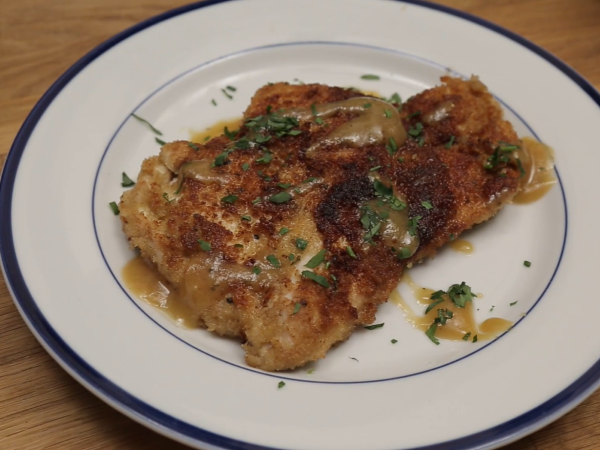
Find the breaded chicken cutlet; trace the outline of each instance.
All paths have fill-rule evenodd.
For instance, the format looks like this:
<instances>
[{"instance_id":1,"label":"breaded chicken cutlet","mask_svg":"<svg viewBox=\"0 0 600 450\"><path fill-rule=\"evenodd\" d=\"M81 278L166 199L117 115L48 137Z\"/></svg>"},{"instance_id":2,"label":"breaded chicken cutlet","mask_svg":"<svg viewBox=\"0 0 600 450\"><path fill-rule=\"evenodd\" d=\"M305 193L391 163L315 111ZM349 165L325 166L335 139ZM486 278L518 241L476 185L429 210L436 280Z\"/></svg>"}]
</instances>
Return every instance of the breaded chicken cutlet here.
<instances>
[{"instance_id":1,"label":"breaded chicken cutlet","mask_svg":"<svg viewBox=\"0 0 600 450\"><path fill-rule=\"evenodd\" d=\"M318 85L271 84L258 90L244 115L244 124L236 135L222 135L203 144L180 141L164 144L159 155L144 161L135 187L122 195L120 206L123 228L132 246L167 279L177 296L196 313L199 325L220 335L241 338L248 365L270 371L291 369L323 357L333 345L347 339L355 328L374 322L377 306L385 301L398 283L405 267L435 254L438 248L460 233L494 216L519 190L520 168L515 150L518 138L511 125L502 119L501 108L477 77L466 81L443 76L442 85L416 95L400 106L348 89Z\"/></svg>"}]
</instances>

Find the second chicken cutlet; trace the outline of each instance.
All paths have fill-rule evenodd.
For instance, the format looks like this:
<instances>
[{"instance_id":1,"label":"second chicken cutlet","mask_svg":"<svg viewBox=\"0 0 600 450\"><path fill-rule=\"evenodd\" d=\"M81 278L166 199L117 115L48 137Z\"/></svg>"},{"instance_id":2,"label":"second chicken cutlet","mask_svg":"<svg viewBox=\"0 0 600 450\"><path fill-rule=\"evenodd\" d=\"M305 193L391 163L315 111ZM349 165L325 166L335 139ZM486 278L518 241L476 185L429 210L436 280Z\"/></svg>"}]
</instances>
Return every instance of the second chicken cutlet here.
<instances>
[{"instance_id":1,"label":"second chicken cutlet","mask_svg":"<svg viewBox=\"0 0 600 450\"><path fill-rule=\"evenodd\" d=\"M432 255L452 237L494 216L518 192L520 172L517 147L518 137L510 124L503 119L500 107L480 81L442 77L442 85L416 95L402 105L361 94L355 90L319 85L271 84L258 90L245 114L241 130L217 137L204 144L180 141L164 145L159 155L144 161L135 187L122 195L120 206L123 229L133 247L167 279L180 301L186 303L197 317L198 325L220 335L241 338L248 365L270 371L292 369L325 356L330 347L347 339L355 328L374 322L377 306L386 301L400 279L404 268Z\"/></svg>"}]
</instances>

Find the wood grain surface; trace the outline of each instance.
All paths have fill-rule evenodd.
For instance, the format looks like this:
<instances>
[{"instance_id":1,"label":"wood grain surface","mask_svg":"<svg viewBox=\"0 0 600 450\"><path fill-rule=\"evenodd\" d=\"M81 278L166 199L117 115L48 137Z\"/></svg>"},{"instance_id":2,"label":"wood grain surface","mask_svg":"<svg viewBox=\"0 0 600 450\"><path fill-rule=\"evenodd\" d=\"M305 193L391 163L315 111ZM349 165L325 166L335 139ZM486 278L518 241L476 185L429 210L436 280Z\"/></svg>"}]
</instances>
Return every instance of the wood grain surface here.
<instances>
[{"instance_id":1,"label":"wood grain surface","mask_svg":"<svg viewBox=\"0 0 600 450\"><path fill-rule=\"evenodd\" d=\"M184 447L146 429L107 406L79 385L48 356L24 324L9 295L4 281L0 278L0 449L8 450L17 449L179 449ZM185 3L174 0L0 0L0 167L4 162L15 135L28 113L48 87L73 63L97 45L113 35L145 19ZM600 0L444 0L438 2L487 19L522 35L558 56L587 78L596 88L600 88ZM589 399L558 421L536 433L506 447L507 450L585 450L600 449L600 392L596 392Z\"/></svg>"}]
</instances>

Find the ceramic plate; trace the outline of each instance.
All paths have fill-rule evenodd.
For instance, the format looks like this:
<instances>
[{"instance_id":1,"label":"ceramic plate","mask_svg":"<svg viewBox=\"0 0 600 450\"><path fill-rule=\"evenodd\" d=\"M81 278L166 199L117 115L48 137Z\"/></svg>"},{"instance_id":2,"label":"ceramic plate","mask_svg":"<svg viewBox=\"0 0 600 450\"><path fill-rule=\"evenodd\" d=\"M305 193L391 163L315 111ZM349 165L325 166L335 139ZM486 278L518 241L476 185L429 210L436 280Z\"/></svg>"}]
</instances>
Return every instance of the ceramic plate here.
<instances>
[{"instance_id":1,"label":"ceramic plate","mask_svg":"<svg viewBox=\"0 0 600 450\"><path fill-rule=\"evenodd\" d=\"M491 449L506 444L545 425L578 404L597 387L600 376L600 341L597 329L600 304L592 293L597 274L600 245L595 228L595 206L588 198L596 189L598 158L596 130L600 127L600 96L587 82L564 64L527 41L482 20L429 3L375 0L249 0L241 1L207 1L161 15L112 38L79 61L53 85L28 117L9 154L1 184L1 245L3 269L17 307L40 342L69 373L107 403L154 430L197 448L321 450ZM507 116L521 136L536 137L555 148L559 182L541 201L525 206L509 205L492 221L467 234L476 251L470 256L445 249L433 260L410 271L414 280L438 290L463 280L485 296L475 301L478 321L498 316L516 323L510 331L493 342L443 342L438 347L410 325L393 302L381 306L376 320L386 326L373 331L361 330L329 353L326 359L299 370L273 375L246 366L239 343L213 336L206 331L181 328L156 309L132 297L122 282L121 269L133 257L118 221L107 205L121 196L121 173L137 174L141 161L160 150L151 131L130 116L134 112L162 131L164 140L186 139L217 121L240 116L257 88L270 81L315 82L358 88L388 96L397 91L404 99L435 84L447 73L459 76L479 75L502 105ZM236 87L230 98L221 91L229 85ZM362 74L378 74L379 80L362 80Z\"/></svg>"}]
</instances>

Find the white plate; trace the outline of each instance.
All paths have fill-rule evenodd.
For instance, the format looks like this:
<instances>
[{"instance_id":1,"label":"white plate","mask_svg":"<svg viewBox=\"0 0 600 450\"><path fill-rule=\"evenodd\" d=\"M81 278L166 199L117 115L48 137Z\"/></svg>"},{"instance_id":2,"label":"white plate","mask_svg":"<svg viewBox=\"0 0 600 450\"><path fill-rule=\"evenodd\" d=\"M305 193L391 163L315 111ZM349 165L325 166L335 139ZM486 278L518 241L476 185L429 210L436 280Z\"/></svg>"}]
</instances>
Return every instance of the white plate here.
<instances>
[{"instance_id":1,"label":"white plate","mask_svg":"<svg viewBox=\"0 0 600 450\"><path fill-rule=\"evenodd\" d=\"M600 95L570 68L524 39L466 14L428 3L375 0L257 0L204 2L164 14L116 36L79 61L52 86L25 122L8 157L0 187L2 221L0 230L3 270L18 308L37 338L67 371L99 397L145 426L198 448L253 449L490 449L506 444L545 425L578 404L597 387L600 377L600 343L596 325L600 304L591 291L599 270L594 203L585 199L595 191ZM506 115L521 135L534 135L555 148L560 182L544 199L527 207L509 205L496 219L468 234L476 250L471 257L446 250L411 274L421 283L439 290L464 280L485 297L476 301L479 320L496 315L518 322L511 331L492 343L444 342L437 347L407 323L393 303L382 306L377 317L386 327L357 333L311 368L274 375L246 367L239 345L201 330L182 330L157 311L131 298L123 287L119 271L133 255L107 204L121 196L120 173L136 174L143 158L158 152L153 133L129 116L134 111L163 131L165 140L183 139L218 120L239 116L258 87L270 81L305 81L357 87L389 95L397 90L404 98L434 85L448 70L457 75L478 74L505 108ZM238 88L231 101L219 91L228 84ZM361 80L364 73L380 74L381 81Z\"/></svg>"}]
</instances>

